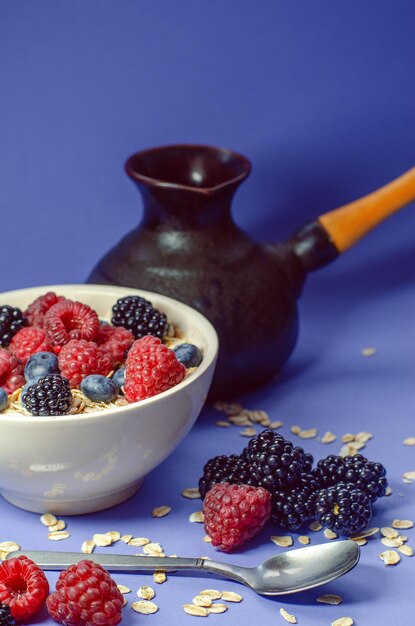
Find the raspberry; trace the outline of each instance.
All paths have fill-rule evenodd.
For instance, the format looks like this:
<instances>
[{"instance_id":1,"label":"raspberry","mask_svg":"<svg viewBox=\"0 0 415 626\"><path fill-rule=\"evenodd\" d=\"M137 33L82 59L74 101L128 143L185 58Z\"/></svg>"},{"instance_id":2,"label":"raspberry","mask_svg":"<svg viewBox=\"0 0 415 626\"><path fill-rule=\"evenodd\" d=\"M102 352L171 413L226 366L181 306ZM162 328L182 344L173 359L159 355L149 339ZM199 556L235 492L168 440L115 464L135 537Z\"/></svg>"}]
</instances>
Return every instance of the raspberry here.
<instances>
[{"instance_id":1,"label":"raspberry","mask_svg":"<svg viewBox=\"0 0 415 626\"><path fill-rule=\"evenodd\" d=\"M12 615L11 614L10 607L6 604L4 604L0 602L0 626L15 626L15 621Z\"/></svg>"},{"instance_id":2,"label":"raspberry","mask_svg":"<svg viewBox=\"0 0 415 626\"><path fill-rule=\"evenodd\" d=\"M272 492L276 489L285 489L294 485L299 480L301 473L310 471L312 464L312 456L304 451L301 447L294 447L292 443L268 428L252 439L242 454L250 463L252 476L256 479L258 484Z\"/></svg>"},{"instance_id":3,"label":"raspberry","mask_svg":"<svg viewBox=\"0 0 415 626\"><path fill-rule=\"evenodd\" d=\"M17 307L13 307L9 305L0 306L0 347L5 347L9 345L14 335L24 326L25 322L22 311Z\"/></svg>"},{"instance_id":4,"label":"raspberry","mask_svg":"<svg viewBox=\"0 0 415 626\"><path fill-rule=\"evenodd\" d=\"M49 584L42 570L31 560L25 556L21 556L3 561L0 565L0 601L9 605L12 616L16 621L28 619L40 609L44 603L49 592Z\"/></svg>"},{"instance_id":5,"label":"raspberry","mask_svg":"<svg viewBox=\"0 0 415 626\"><path fill-rule=\"evenodd\" d=\"M21 387L25 384L25 380L23 373L24 366L21 360L13 354L7 349L0 348L0 386L5 390L8 395L12 394L15 390Z\"/></svg>"},{"instance_id":6,"label":"raspberry","mask_svg":"<svg viewBox=\"0 0 415 626\"><path fill-rule=\"evenodd\" d=\"M312 474L318 482L319 488L323 488L337 484L340 482L351 483L369 495L371 502L375 502L379 497L385 496L387 484L386 470L381 463L370 461L362 455L358 454L356 455L343 457L332 455L318 461L316 468L312 470Z\"/></svg>"},{"instance_id":7,"label":"raspberry","mask_svg":"<svg viewBox=\"0 0 415 626\"><path fill-rule=\"evenodd\" d=\"M123 604L123 597L116 584L107 571L100 565L89 560L83 560L78 563L70 566L67 570L61 572L56 583L56 590L47 599L46 604L49 614L55 621L68 626L115 626L120 623L122 618L121 611Z\"/></svg>"},{"instance_id":8,"label":"raspberry","mask_svg":"<svg viewBox=\"0 0 415 626\"><path fill-rule=\"evenodd\" d=\"M59 367L62 375L69 380L71 387L77 387L85 376L92 374L100 374L106 376L111 370L113 366L112 355L103 347L99 346L95 343L90 341L73 339L62 347L58 357Z\"/></svg>"},{"instance_id":9,"label":"raspberry","mask_svg":"<svg viewBox=\"0 0 415 626\"><path fill-rule=\"evenodd\" d=\"M94 341L101 327L97 313L89 306L80 302L68 300L64 300L52 306L47 312L44 318L44 327L51 343L53 347L63 346L71 340L81 340Z\"/></svg>"},{"instance_id":10,"label":"raspberry","mask_svg":"<svg viewBox=\"0 0 415 626\"><path fill-rule=\"evenodd\" d=\"M216 546L221 550L227 552L238 546L242 545L256 534L265 524L270 517L271 511L271 494L263 488L245 485L232 485L226 482L215 484L206 495L203 506L205 531L212 540L212 545Z\"/></svg>"},{"instance_id":11,"label":"raspberry","mask_svg":"<svg viewBox=\"0 0 415 626\"><path fill-rule=\"evenodd\" d=\"M186 369L184 365L178 361L174 352L161 343L160 339L153 336L149 335L135 341L128 353L126 361L124 394L129 402L133 402L154 396L167 390L179 383L185 377Z\"/></svg>"},{"instance_id":12,"label":"raspberry","mask_svg":"<svg viewBox=\"0 0 415 626\"><path fill-rule=\"evenodd\" d=\"M165 333L168 324L166 315L153 307L151 302L139 296L127 296L117 300L116 304L112 307L113 316L111 320L113 325L123 327L131 331L137 340L147 335L155 336L162 339Z\"/></svg>"},{"instance_id":13,"label":"raspberry","mask_svg":"<svg viewBox=\"0 0 415 626\"><path fill-rule=\"evenodd\" d=\"M317 493L316 500L316 517L321 524L340 534L349 535L363 530L368 524L372 516L371 502L370 497L351 483L338 483L340 484L322 490Z\"/></svg>"},{"instance_id":14,"label":"raspberry","mask_svg":"<svg viewBox=\"0 0 415 626\"><path fill-rule=\"evenodd\" d=\"M9 348L15 355L21 359L24 364L35 352L48 352L52 350L52 348L47 338L44 330L33 326L29 326L23 328L17 332L12 339Z\"/></svg>"},{"instance_id":15,"label":"raspberry","mask_svg":"<svg viewBox=\"0 0 415 626\"><path fill-rule=\"evenodd\" d=\"M59 296L53 292L48 292L34 300L28 307L24 313L28 326L35 326L39 328L43 328L45 314L52 306L65 299L63 296Z\"/></svg>"},{"instance_id":16,"label":"raspberry","mask_svg":"<svg viewBox=\"0 0 415 626\"><path fill-rule=\"evenodd\" d=\"M235 454L229 456L223 455L217 456L209 460L205 465L203 469L203 474L199 481L199 490L202 500L214 484L224 482L232 484L239 484L256 485L254 479L252 479L249 465L246 460Z\"/></svg>"},{"instance_id":17,"label":"raspberry","mask_svg":"<svg viewBox=\"0 0 415 626\"><path fill-rule=\"evenodd\" d=\"M131 346L135 339L131 332L122 327L116 327L108 325L101 325L95 341L99 345L103 346L112 354L114 365L123 363L125 359L125 353Z\"/></svg>"}]
</instances>

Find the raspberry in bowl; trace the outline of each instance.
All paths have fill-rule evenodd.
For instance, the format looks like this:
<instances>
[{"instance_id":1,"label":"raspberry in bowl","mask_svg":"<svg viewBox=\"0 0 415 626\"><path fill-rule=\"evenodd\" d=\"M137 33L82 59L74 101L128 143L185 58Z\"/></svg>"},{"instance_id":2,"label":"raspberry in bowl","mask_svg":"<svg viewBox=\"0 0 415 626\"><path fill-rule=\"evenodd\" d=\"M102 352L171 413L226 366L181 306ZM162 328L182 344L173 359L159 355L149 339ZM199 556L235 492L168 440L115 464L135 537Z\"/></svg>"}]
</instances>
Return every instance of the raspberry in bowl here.
<instances>
[{"instance_id":1,"label":"raspberry in bowl","mask_svg":"<svg viewBox=\"0 0 415 626\"><path fill-rule=\"evenodd\" d=\"M216 332L208 320L189 306L159 294L122 287L95 285L55 285L13 291L0 294L0 302L29 314L29 321L12 332L0 349L0 386L8 396L7 405L0 409L0 435L7 443L0 457L0 493L6 500L23 509L40 513L52 510L58 514L81 514L101 510L122 502L138 490L145 476L168 456L185 436L199 415L207 396L217 358L218 342ZM204 357L197 367L189 367L180 361L173 349L183 343L195 345ZM141 307L139 324L131 301L127 308L118 302L128 297L150 302L153 307ZM46 334L27 332L34 324ZM22 358L12 352L13 346Z\"/></svg>"}]
</instances>

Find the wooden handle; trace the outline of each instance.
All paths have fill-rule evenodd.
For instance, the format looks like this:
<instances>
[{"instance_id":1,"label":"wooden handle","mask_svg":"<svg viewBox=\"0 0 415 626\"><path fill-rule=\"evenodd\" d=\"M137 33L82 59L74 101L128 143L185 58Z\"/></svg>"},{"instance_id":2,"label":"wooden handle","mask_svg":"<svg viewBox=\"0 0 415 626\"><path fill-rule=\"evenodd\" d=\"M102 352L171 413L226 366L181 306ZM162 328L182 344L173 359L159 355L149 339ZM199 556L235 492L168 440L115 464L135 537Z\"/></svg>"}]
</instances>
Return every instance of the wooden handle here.
<instances>
[{"instance_id":1,"label":"wooden handle","mask_svg":"<svg viewBox=\"0 0 415 626\"><path fill-rule=\"evenodd\" d=\"M378 190L359 199L320 216L318 220L330 237L339 252L343 252L353 245L368 232L388 217L415 199L415 167Z\"/></svg>"}]
</instances>

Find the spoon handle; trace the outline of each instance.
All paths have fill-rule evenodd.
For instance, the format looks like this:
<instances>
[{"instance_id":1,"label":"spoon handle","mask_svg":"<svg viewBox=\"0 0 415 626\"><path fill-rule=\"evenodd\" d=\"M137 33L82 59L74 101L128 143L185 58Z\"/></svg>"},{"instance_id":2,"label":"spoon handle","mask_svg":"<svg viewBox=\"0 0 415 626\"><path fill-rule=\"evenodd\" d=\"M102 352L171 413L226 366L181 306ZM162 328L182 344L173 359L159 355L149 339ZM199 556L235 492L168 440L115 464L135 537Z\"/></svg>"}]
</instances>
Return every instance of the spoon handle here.
<instances>
[{"instance_id":1,"label":"spoon handle","mask_svg":"<svg viewBox=\"0 0 415 626\"><path fill-rule=\"evenodd\" d=\"M317 220L324 229L340 254L349 248L372 229L401 208L415 200L415 166L388 184L373 192L361 198L322 215Z\"/></svg>"},{"instance_id":2,"label":"spoon handle","mask_svg":"<svg viewBox=\"0 0 415 626\"><path fill-rule=\"evenodd\" d=\"M202 569L204 560L199 558L163 557L143 556L108 554L87 554L75 552L61 552L26 550L19 550L8 555L8 558L24 555L31 559L41 568L47 570L61 570L84 559L87 559L100 564L107 569L111 571L124 571L128 572L151 571L167 571L195 569Z\"/></svg>"}]
</instances>

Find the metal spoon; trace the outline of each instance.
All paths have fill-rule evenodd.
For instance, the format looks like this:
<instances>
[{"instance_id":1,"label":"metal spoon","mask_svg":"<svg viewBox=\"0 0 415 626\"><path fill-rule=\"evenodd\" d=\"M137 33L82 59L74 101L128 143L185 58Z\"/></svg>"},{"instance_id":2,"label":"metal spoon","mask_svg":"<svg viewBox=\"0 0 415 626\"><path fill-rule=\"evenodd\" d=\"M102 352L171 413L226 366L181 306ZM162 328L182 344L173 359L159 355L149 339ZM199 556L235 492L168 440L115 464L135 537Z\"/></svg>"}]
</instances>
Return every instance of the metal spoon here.
<instances>
[{"instance_id":1,"label":"metal spoon","mask_svg":"<svg viewBox=\"0 0 415 626\"><path fill-rule=\"evenodd\" d=\"M304 591L331 582L349 571L359 562L360 550L355 542L348 540L334 542L283 552L268 559L256 567L243 567L201 558L181 558L102 554L88 554L72 552L61 552L22 550L10 553L9 558L24 554L45 570L60 570L83 559L88 559L100 564L110 571L124 571L128 572L151 571L196 570L222 576L243 583L258 593L264 595L280 595Z\"/></svg>"}]
</instances>

